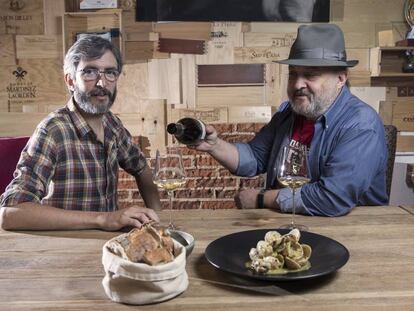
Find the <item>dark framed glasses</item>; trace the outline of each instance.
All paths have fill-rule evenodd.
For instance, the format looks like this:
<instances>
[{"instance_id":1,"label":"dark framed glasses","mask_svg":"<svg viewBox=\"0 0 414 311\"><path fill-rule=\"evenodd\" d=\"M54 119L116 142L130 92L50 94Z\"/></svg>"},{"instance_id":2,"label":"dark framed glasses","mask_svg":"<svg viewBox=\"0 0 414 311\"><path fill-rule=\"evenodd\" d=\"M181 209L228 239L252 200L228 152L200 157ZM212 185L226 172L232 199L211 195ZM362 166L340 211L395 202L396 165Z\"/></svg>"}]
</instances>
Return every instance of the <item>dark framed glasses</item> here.
<instances>
[{"instance_id":1,"label":"dark framed glasses","mask_svg":"<svg viewBox=\"0 0 414 311\"><path fill-rule=\"evenodd\" d=\"M88 82L92 81L96 81L101 78L102 74L108 82L115 82L118 78L120 74L118 70L114 69L110 69L100 70L96 68L85 68L77 71L81 72L81 76L84 81Z\"/></svg>"}]
</instances>

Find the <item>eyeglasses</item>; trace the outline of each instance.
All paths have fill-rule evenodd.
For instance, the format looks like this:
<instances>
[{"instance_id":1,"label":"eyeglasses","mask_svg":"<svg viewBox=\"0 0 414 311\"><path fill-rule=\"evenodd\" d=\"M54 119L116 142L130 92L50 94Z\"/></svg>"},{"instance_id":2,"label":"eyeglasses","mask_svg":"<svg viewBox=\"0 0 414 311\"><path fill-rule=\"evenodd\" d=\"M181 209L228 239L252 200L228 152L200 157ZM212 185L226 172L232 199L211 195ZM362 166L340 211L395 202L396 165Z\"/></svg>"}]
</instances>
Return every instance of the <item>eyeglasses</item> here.
<instances>
[{"instance_id":1,"label":"eyeglasses","mask_svg":"<svg viewBox=\"0 0 414 311\"><path fill-rule=\"evenodd\" d=\"M101 78L102 74L108 82L115 82L118 78L120 74L118 70L114 69L109 69L101 70L94 68L85 68L77 71L81 72L81 76L82 78L85 82L96 81Z\"/></svg>"}]
</instances>

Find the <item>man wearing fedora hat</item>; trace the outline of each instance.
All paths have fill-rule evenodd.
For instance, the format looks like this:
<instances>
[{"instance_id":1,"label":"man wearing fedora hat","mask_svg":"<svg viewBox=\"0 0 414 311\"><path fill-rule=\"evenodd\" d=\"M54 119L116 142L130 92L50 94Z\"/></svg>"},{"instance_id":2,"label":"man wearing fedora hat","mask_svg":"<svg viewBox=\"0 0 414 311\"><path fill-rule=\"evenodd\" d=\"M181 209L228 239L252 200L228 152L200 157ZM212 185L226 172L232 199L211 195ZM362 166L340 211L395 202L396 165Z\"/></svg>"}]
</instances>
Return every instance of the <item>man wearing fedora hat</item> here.
<instances>
[{"instance_id":1,"label":"man wearing fedora hat","mask_svg":"<svg viewBox=\"0 0 414 311\"><path fill-rule=\"evenodd\" d=\"M285 145L306 145L309 149L308 170L311 180L296 191L296 212L309 215L338 216L346 214L356 205L384 205L388 203L386 188L386 169L387 151L385 142L383 125L376 111L350 93L347 83L347 68L355 66L359 61L347 60L343 33L339 27L333 24L312 24L299 26L297 37L291 49L288 59L276 62L289 65L289 74L287 90L289 100L281 104L278 111L250 142L231 144L219 138L215 129L211 125L207 126L207 138L192 149L207 152L233 173L240 176L253 176L267 172L265 190L253 189L242 190L235 196L236 204L241 208L275 208L283 212L292 212L292 195L289 189L280 187L277 181L275 172L276 158Z\"/></svg>"}]
</instances>

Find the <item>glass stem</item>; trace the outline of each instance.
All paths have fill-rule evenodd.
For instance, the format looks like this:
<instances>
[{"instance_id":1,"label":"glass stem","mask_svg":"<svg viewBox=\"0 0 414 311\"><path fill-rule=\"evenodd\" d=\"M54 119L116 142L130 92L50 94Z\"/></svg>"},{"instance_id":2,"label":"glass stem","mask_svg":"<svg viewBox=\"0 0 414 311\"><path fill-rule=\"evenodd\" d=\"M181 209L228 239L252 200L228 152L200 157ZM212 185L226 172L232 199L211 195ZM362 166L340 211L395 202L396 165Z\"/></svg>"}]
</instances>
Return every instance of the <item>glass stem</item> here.
<instances>
[{"instance_id":1,"label":"glass stem","mask_svg":"<svg viewBox=\"0 0 414 311\"><path fill-rule=\"evenodd\" d=\"M173 191L168 191L167 194L168 192L169 202L169 208L170 210L169 215L170 213L169 217L170 219L169 221L169 225L170 229L173 229L172 215L173 205Z\"/></svg>"},{"instance_id":2,"label":"glass stem","mask_svg":"<svg viewBox=\"0 0 414 311\"><path fill-rule=\"evenodd\" d=\"M292 212L291 225L292 229L295 228L294 218L295 216L295 195L296 189L294 188L292 188Z\"/></svg>"}]
</instances>

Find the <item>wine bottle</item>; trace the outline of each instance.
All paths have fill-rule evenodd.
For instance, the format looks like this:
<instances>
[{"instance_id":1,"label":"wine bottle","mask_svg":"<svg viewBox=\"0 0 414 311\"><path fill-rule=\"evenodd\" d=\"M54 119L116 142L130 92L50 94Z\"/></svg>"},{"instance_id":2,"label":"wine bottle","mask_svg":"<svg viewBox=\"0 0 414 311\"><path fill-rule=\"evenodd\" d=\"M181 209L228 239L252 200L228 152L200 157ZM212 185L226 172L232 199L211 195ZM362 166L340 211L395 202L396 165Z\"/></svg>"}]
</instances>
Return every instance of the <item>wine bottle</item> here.
<instances>
[{"instance_id":1,"label":"wine bottle","mask_svg":"<svg viewBox=\"0 0 414 311\"><path fill-rule=\"evenodd\" d=\"M197 119L187 117L179 120L175 123L171 123L167 125L167 132L175 137L179 142L187 145L191 145L198 144L201 140L205 139L206 133L205 124L201 121Z\"/></svg>"}]
</instances>

